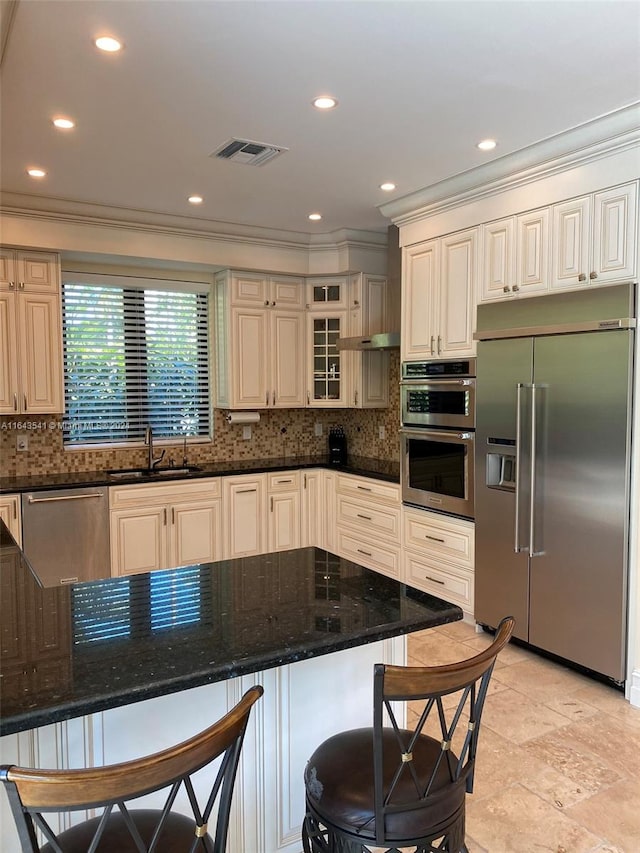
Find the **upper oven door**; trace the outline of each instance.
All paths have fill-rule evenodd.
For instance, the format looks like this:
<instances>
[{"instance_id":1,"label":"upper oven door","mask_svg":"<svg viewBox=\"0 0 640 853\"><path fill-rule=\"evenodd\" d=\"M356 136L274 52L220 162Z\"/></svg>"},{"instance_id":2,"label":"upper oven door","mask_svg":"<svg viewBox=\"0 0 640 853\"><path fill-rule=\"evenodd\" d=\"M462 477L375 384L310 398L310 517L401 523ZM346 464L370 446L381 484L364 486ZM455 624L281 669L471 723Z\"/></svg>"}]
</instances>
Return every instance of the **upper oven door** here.
<instances>
[{"instance_id":1,"label":"upper oven door","mask_svg":"<svg viewBox=\"0 0 640 853\"><path fill-rule=\"evenodd\" d=\"M401 384L401 400L402 424L406 427L425 427L438 426L465 429L475 429L475 378L462 378L460 379L434 379L404 380Z\"/></svg>"}]
</instances>

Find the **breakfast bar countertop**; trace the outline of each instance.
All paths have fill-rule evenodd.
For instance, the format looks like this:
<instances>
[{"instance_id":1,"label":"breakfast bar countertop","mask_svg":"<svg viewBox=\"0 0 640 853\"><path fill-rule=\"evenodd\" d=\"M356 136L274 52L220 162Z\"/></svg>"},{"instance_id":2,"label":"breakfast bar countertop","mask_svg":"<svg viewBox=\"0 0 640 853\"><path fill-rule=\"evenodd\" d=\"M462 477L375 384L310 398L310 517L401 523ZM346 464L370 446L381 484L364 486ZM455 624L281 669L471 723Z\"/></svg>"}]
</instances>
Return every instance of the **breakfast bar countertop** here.
<instances>
[{"instance_id":1,"label":"breakfast bar countertop","mask_svg":"<svg viewBox=\"0 0 640 853\"><path fill-rule=\"evenodd\" d=\"M43 589L6 528L0 520L0 619L2 631L0 735L5 735L195 687L273 668L462 619L461 608L315 547Z\"/></svg>"},{"instance_id":2,"label":"breakfast bar countertop","mask_svg":"<svg viewBox=\"0 0 640 853\"><path fill-rule=\"evenodd\" d=\"M106 471L89 471L49 473L16 476L8 475L0 477L0 494L18 493L41 489L57 489L87 486L110 486L150 482L163 482L245 474L255 474L267 472L306 469L322 467L341 472L398 483L400 479L400 462L369 457L350 456L345 464L340 465L330 464L327 454L318 456L280 457L257 459L232 460L198 464L198 470L180 473L165 469L161 473L147 476L142 480L136 476L127 477L120 474L115 478Z\"/></svg>"}]
</instances>

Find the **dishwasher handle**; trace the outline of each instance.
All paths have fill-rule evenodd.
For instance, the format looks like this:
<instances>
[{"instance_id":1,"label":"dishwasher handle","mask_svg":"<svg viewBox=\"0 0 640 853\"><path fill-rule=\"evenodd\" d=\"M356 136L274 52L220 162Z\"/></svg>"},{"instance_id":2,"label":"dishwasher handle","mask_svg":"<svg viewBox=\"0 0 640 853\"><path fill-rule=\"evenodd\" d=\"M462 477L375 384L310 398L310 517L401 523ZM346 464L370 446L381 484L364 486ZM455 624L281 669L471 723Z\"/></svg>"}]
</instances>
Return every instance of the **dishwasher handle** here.
<instances>
[{"instance_id":1,"label":"dishwasher handle","mask_svg":"<svg viewBox=\"0 0 640 853\"><path fill-rule=\"evenodd\" d=\"M68 495L55 497L35 498L30 495L27 497L28 503L32 504L64 501L97 498L102 498L105 494L101 492L95 492L97 493L92 493L73 495Z\"/></svg>"}]
</instances>

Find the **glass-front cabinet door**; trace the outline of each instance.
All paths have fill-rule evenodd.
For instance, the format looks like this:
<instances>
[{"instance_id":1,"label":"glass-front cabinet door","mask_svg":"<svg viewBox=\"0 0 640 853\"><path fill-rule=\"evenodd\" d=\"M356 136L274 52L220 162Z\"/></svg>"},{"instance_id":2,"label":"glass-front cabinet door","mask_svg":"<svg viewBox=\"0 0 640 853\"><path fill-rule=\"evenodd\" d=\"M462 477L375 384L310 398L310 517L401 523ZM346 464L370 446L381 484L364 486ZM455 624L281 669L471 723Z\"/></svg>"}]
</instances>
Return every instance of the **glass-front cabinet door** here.
<instances>
[{"instance_id":1,"label":"glass-front cabinet door","mask_svg":"<svg viewBox=\"0 0 640 853\"><path fill-rule=\"evenodd\" d=\"M307 309L313 311L331 311L338 309L347 308L348 300L347 290L348 286L348 280L346 276L334 276L332 277L315 277L307 279Z\"/></svg>"},{"instance_id":2,"label":"glass-front cabinet door","mask_svg":"<svg viewBox=\"0 0 640 853\"><path fill-rule=\"evenodd\" d=\"M310 368L308 378L308 393L307 404L311 406L326 407L342 407L346 405L348 391L346 382L348 353L339 351L336 346L337 338L345 336L347 325L347 311L339 311L325 314L313 313L308 314L308 338L310 349Z\"/></svg>"}]
</instances>

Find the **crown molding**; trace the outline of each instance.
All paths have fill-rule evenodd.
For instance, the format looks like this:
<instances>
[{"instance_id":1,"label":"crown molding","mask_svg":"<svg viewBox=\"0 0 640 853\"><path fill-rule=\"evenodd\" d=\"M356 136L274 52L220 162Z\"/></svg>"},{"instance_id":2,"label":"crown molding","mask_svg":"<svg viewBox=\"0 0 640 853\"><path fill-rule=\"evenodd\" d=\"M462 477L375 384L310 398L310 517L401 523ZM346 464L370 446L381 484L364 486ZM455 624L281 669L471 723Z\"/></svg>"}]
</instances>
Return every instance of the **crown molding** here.
<instances>
[{"instance_id":1,"label":"crown molding","mask_svg":"<svg viewBox=\"0 0 640 853\"><path fill-rule=\"evenodd\" d=\"M118 208L110 206L28 194L1 192L0 197L0 209L3 215L78 225L90 225L155 234L203 239L214 242L237 243L311 252L334 251L338 248L348 247L364 248L375 251L386 251L387 233L352 229L340 229L322 234L290 231L191 217L160 214L145 210Z\"/></svg>"},{"instance_id":2,"label":"crown molding","mask_svg":"<svg viewBox=\"0 0 640 853\"><path fill-rule=\"evenodd\" d=\"M483 198L536 181L624 150L640 146L640 101L623 108L472 169L378 206L381 213L399 226L408 224Z\"/></svg>"}]
</instances>

